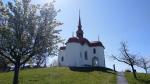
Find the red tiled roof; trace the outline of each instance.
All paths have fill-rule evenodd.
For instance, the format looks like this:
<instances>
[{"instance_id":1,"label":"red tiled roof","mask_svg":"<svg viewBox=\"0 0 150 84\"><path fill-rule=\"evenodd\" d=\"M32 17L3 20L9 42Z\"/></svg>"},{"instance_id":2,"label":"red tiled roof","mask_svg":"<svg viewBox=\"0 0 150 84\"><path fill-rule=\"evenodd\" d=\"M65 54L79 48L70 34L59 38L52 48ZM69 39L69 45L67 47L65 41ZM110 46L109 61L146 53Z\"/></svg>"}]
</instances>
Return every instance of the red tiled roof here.
<instances>
[{"instance_id":1,"label":"red tiled roof","mask_svg":"<svg viewBox=\"0 0 150 84\"><path fill-rule=\"evenodd\" d=\"M104 47L102 43L100 41L97 41L89 43L92 44L89 46L93 47L100 46Z\"/></svg>"},{"instance_id":2,"label":"red tiled roof","mask_svg":"<svg viewBox=\"0 0 150 84\"><path fill-rule=\"evenodd\" d=\"M82 45L86 43L89 45L90 45L90 43L86 38L82 38L72 37L73 38L68 38L70 39L66 42L69 43L73 43L71 42L80 43Z\"/></svg>"},{"instance_id":3,"label":"red tiled roof","mask_svg":"<svg viewBox=\"0 0 150 84\"><path fill-rule=\"evenodd\" d=\"M90 44L90 42L85 38L79 38L79 41L83 46L86 42L89 46Z\"/></svg>"},{"instance_id":4,"label":"red tiled roof","mask_svg":"<svg viewBox=\"0 0 150 84\"><path fill-rule=\"evenodd\" d=\"M67 42L68 43L77 42L75 43L80 43L78 39L79 38L73 37L71 38L69 38Z\"/></svg>"},{"instance_id":5,"label":"red tiled roof","mask_svg":"<svg viewBox=\"0 0 150 84\"><path fill-rule=\"evenodd\" d=\"M72 37L68 39L70 40L67 41L67 43L71 43L75 42L76 43L81 43L79 44L84 45L86 43L91 47L101 46L104 47L102 43L99 41L90 42L85 38Z\"/></svg>"}]
</instances>

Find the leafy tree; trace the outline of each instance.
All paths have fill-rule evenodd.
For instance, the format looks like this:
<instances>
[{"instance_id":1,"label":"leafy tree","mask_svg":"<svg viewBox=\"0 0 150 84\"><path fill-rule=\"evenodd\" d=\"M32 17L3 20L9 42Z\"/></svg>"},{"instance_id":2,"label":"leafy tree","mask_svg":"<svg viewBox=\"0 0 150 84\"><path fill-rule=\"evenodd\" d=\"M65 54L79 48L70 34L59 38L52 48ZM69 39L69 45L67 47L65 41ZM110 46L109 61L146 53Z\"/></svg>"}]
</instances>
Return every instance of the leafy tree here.
<instances>
[{"instance_id":1,"label":"leafy tree","mask_svg":"<svg viewBox=\"0 0 150 84\"><path fill-rule=\"evenodd\" d=\"M46 62L46 57L48 57L44 54L39 54L34 56L33 55L32 59L31 59L33 63L35 63L37 68L42 67L40 66Z\"/></svg>"},{"instance_id":2,"label":"leafy tree","mask_svg":"<svg viewBox=\"0 0 150 84\"><path fill-rule=\"evenodd\" d=\"M120 50L121 56L116 56L112 55L112 57L116 60L120 62L122 62L129 65L130 66L131 66L133 72L133 76L136 78L137 78L136 73L136 69L135 71L134 65L135 65L138 63L138 59L136 55L130 53L127 45L126 42L121 42L121 49Z\"/></svg>"},{"instance_id":3,"label":"leafy tree","mask_svg":"<svg viewBox=\"0 0 150 84\"><path fill-rule=\"evenodd\" d=\"M58 12L54 7L54 2L52 2L48 4L43 5L43 6L31 4L31 0L15 0L12 2L8 2L7 6L3 4L3 1L0 1L0 24L1 22L0 29L0 55L7 59L12 63L15 65L13 81L13 84L18 84L19 72L20 66L26 63L31 58L34 56L37 56L38 54L45 53L51 54L53 50L53 49L56 45L56 44L60 42L60 38L58 35L60 31L61 30L56 29L57 25L58 26L62 24L56 20L55 17L56 17Z\"/></svg>"}]
</instances>

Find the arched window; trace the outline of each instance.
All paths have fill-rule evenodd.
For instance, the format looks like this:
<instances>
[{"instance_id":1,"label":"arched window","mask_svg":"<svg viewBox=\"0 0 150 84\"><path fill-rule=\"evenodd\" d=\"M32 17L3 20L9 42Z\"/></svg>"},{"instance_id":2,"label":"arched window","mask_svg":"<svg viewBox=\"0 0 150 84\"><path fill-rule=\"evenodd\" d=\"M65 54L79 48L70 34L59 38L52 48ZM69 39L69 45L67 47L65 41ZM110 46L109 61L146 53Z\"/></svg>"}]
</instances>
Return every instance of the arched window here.
<instances>
[{"instance_id":1,"label":"arched window","mask_svg":"<svg viewBox=\"0 0 150 84\"><path fill-rule=\"evenodd\" d=\"M93 57L92 60L92 66L94 67L99 66L99 62L98 57Z\"/></svg>"},{"instance_id":2,"label":"arched window","mask_svg":"<svg viewBox=\"0 0 150 84\"><path fill-rule=\"evenodd\" d=\"M82 58L82 53L80 51L80 58Z\"/></svg>"},{"instance_id":3,"label":"arched window","mask_svg":"<svg viewBox=\"0 0 150 84\"><path fill-rule=\"evenodd\" d=\"M86 54L88 54L86 50L84 53L84 56L85 60L88 60L88 55Z\"/></svg>"},{"instance_id":4,"label":"arched window","mask_svg":"<svg viewBox=\"0 0 150 84\"><path fill-rule=\"evenodd\" d=\"M62 63L64 61L64 57L62 55L61 59Z\"/></svg>"},{"instance_id":5,"label":"arched window","mask_svg":"<svg viewBox=\"0 0 150 84\"><path fill-rule=\"evenodd\" d=\"M96 53L96 49L94 47L93 52L95 55Z\"/></svg>"}]
</instances>

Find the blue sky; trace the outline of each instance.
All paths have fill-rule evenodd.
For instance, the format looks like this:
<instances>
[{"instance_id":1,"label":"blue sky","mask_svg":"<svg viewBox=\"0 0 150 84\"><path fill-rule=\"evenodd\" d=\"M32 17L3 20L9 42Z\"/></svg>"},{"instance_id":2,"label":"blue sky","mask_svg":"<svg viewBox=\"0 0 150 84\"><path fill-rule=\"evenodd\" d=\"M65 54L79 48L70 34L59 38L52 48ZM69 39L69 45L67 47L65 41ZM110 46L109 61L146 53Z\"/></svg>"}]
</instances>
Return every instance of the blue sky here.
<instances>
[{"instance_id":1,"label":"blue sky","mask_svg":"<svg viewBox=\"0 0 150 84\"><path fill-rule=\"evenodd\" d=\"M84 32L84 36L90 40L90 41L97 40L98 40L98 34L99 36L101 41L104 45L106 47L105 51L106 61L107 68L108 67L112 68L112 64L116 64L117 71L118 70L131 69L126 64L120 63L113 60L110 58L110 54L119 55L120 42L123 41L127 41L128 43L129 49L130 49L132 53L139 54L140 56L149 57L150 59L150 44L149 46L150 40L150 36L149 38L150 30L150 0L56 0L55 4L57 9L61 9L61 13L58 13L57 19L64 23L63 25L58 28L62 29L61 35L63 39L67 39L73 35L71 34L77 30L78 17L79 13L78 14L79 8L81 12L81 16L82 24ZM50 1L52 0L33 0L33 3L41 3L39 4L45 3ZM141 71L141 68L137 70Z\"/></svg>"}]
</instances>

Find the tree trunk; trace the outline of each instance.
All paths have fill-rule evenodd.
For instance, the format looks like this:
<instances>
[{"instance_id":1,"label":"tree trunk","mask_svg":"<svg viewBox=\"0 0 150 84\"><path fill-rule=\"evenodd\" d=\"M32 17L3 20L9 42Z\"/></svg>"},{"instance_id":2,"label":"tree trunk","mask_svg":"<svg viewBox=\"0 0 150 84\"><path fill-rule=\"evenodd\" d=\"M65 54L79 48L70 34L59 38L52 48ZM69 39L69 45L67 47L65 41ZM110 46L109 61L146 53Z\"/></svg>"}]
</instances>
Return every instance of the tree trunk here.
<instances>
[{"instance_id":1,"label":"tree trunk","mask_svg":"<svg viewBox=\"0 0 150 84\"><path fill-rule=\"evenodd\" d=\"M146 73L147 75L147 69L145 69Z\"/></svg>"},{"instance_id":2,"label":"tree trunk","mask_svg":"<svg viewBox=\"0 0 150 84\"><path fill-rule=\"evenodd\" d=\"M45 69L47 66L45 62L44 67Z\"/></svg>"},{"instance_id":3,"label":"tree trunk","mask_svg":"<svg viewBox=\"0 0 150 84\"><path fill-rule=\"evenodd\" d=\"M25 64L24 62L22 69L25 69Z\"/></svg>"},{"instance_id":4,"label":"tree trunk","mask_svg":"<svg viewBox=\"0 0 150 84\"><path fill-rule=\"evenodd\" d=\"M145 69L146 74L145 75L146 77L147 73L147 69Z\"/></svg>"},{"instance_id":5,"label":"tree trunk","mask_svg":"<svg viewBox=\"0 0 150 84\"><path fill-rule=\"evenodd\" d=\"M40 68L40 62L37 62L36 65L37 68Z\"/></svg>"},{"instance_id":6,"label":"tree trunk","mask_svg":"<svg viewBox=\"0 0 150 84\"><path fill-rule=\"evenodd\" d=\"M14 84L19 84L18 77L19 79L19 75L20 63L19 62L15 64L14 74L13 83Z\"/></svg>"},{"instance_id":7,"label":"tree trunk","mask_svg":"<svg viewBox=\"0 0 150 84\"><path fill-rule=\"evenodd\" d=\"M134 78L137 78L136 73L136 72L133 65L131 65L131 66L133 73Z\"/></svg>"}]
</instances>

